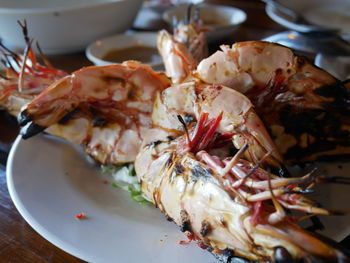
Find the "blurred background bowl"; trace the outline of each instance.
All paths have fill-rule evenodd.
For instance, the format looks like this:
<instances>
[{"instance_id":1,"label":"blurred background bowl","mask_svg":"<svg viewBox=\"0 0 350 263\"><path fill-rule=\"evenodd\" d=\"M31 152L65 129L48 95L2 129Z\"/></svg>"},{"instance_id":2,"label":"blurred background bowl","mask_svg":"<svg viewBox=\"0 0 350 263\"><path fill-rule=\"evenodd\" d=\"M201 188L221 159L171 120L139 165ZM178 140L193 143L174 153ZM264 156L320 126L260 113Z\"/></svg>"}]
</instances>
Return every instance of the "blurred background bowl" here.
<instances>
[{"instance_id":1,"label":"blurred background bowl","mask_svg":"<svg viewBox=\"0 0 350 263\"><path fill-rule=\"evenodd\" d=\"M207 4L203 3L203 4L196 5L200 11L200 17L204 24L204 25L212 28L213 29L207 32L206 31L206 35L208 42L212 42L229 37L238 27L241 24L246 20L246 13L243 11L237 8L226 6ZM188 4L176 6L164 12L163 19L171 26L175 20L178 22L184 20L188 8ZM195 12L195 8L192 8L191 12Z\"/></svg>"},{"instance_id":2,"label":"blurred background bowl","mask_svg":"<svg viewBox=\"0 0 350 263\"><path fill-rule=\"evenodd\" d=\"M275 0L269 2L266 6L266 12L271 19L289 29L294 29L291 28L290 19L288 15L283 13L276 9L273 3L274 1L283 5L295 11L303 16L310 23L328 28L332 28L339 29L341 35L350 35L350 0L307 0L309 1L301 0Z\"/></svg>"},{"instance_id":3,"label":"blurred background bowl","mask_svg":"<svg viewBox=\"0 0 350 263\"><path fill-rule=\"evenodd\" d=\"M0 0L0 37L4 44L9 46L15 49L24 48L25 45L22 32L17 22L26 19L30 37L38 41L45 54L58 54L75 52L84 50L88 44L97 39L112 34L123 32L131 27L136 16L142 4L143 0L43 0Z\"/></svg>"},{"instance_id":4,"label":"blurred background bowl","mask_svg":"<svg viewBox=\"0 0 350 263\"><path fill-rule=\"evenodd\" d=\"M158 70L164 69L162 59L157 50L157 33L153 32L136 32L138 33L120 34L104 38L97 40L88 46L86 50L86 55L88 59L96 65L101 66L121 63L126 60L136 60L153 67L153 69ZM123 53L116 56L110 56L114 53Z\"/></svg>"}]
</instances>

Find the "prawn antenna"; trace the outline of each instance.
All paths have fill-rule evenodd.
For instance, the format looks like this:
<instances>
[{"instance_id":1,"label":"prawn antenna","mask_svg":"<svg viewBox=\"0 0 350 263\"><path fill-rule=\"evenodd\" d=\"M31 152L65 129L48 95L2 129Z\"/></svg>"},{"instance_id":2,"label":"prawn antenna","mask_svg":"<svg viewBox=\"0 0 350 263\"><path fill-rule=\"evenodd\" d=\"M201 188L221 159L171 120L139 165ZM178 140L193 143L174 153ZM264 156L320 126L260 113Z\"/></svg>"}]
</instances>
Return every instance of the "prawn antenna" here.
<instances>
[{"instance_id":1,"label":"prawn antenna","mask_svg":"<svg viewBox=\"0 0 350 263\"><path fill-rule=\"evenodd\" d=\"M177 117L179 121L183 126L185 131L189 146L191 144L191 140L190 139L189 134L186 123L185 122L181 115L177 115Z\"/></svg>"},{"instance_id":2,"label":"prawn antenna","mask_svg":"<svg viewBox=\"0 0 350 263\"><path fill-rule=\"evenodd\" d=\"M40 57L43 62L48 68L52 68L52 64L50 62L44 54L40 46L38 41L36 41L36 45L37 49L39 52Z\"/></svg>"},{"instance_id":3,"label":"prawn antenna","mask_svg":"<svg viewBox=\"0 0 350 263\"><path fill-rule=\"evenodd\" d=\"M16 61L19 60L20 60L19 54L18 56L15 52L14 52L8 48L0 41L0 47L2 48L1 50L4 55L8 55L5 52L5 51L9 53Z\"/></svg>"},{"instance_id":4,"label":"prawn antenna","mask_svg":"<svg viewBox=\"0 0 350 263\"><path fill-rule=\"evenodd\" d=\"M22 29L23 34L25 41L27 44L30 43L29 34L28 36L28 31L27 22L25 18L23 22L23 23L19 20L16 22L19 24Z\"/></svg>"},{"instance_id":5,"label":"prawn antenna","mask_svg":"<svg viewBox=\"0 0 350 263\"><path fill-rule=\"evenodd\" d=\"M192 3L190 4L189 5L187 9L187 12L184 23L186 24L190 24L191 18L191 13L193 5Z\"/></svg>"},{"instance_id":6,"label":"prawn antenna","mask_svg":"<svg viewBox=\"0 0 350 263\"><path fill-rule=\"evenodd\" d=\"M272 153L272 150L269 151L259 160L257 162L248 172L243 178L244 179L246 179L252 175L261 165Z\"/></svg>"},{"instance_id":7,"label":"prawn antenna","mask_svg":"<svg viewBox=\"0 0 350 263\"><path fill-rule=\"evenodd\" d=\"M32 41L33 40L29 40L29 42L27 44L23 61L22 67L20 72L18 84L18 88L19 92L22 92L24 87L24 77L26 65L29 53L31 49Z\"/></svg>"}]
</instances>

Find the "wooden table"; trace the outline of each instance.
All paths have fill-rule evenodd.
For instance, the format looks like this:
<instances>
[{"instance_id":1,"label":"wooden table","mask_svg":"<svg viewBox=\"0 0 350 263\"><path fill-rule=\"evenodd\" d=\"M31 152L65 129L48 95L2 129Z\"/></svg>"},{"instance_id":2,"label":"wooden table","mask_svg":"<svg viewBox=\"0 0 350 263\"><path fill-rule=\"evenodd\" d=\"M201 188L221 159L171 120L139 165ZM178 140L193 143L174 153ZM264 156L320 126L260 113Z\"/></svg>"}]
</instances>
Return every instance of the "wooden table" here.
<instances>
[{"instance_id":1,"label":"wooden table","mask_svg":"<svg viewBox=\"0 0 350 263\"><path fill-rule=\"evenodd\" d=\"M0 262L16 262L20 263L33 262L84 262L72 256L51 244L34 231L26 222L17 211L8 193L6 182L6 159L12 143L18 134L18 127L15 119L7 115L4 111L0 111ZM264 10L264 4L255 0L212 0L208 2L234 6L240 8L246 12L248 16L246 22L239 28L237 32L228 39L221 41L210 47L211 50L216 50L221 43L230 44L237 41L250 40L257 40L283 30L283 28L269 19ZM69 72L91 64L86 58L83 52L76 54L53 56L48 56L53 65ZM157 30L166 25L161 21L160 18L147 22L142 29L136 28L139 30Z\"/></svg>"}]
</instances>

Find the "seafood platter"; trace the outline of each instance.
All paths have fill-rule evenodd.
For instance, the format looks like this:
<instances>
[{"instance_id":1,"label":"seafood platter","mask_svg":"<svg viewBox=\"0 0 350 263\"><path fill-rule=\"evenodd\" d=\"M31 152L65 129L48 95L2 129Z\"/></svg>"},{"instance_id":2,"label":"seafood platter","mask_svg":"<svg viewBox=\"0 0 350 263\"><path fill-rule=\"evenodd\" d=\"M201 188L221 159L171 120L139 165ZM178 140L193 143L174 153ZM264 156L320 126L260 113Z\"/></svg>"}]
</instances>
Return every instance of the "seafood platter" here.
<instances>
[{"instance_id":1,"label":"seafood platter","mask_svg":"<svg viewBox=\"0 0 350 263\"><path fill-rule=\"evenodd\" d=\"M23 55L18 55L2 44L0 48L7 68L0 81L0 106L16 117L22 128L9 156L8 181L10 193L18 209L32 227L48 240L72 254L90 262L110 262L116 259L121 262L213 262L213 255L224 262L348 262L349 253L330 238L339 241L350 233L346 190L350 181L346 170L349 166L346 161L340 165L328 162L348 157L350 150L350 105L349 80L340 80L282 45L260 41L239 42L222 48L208 57L205 35L199 21L194 18L182 24L171 34L164 30L158 33L157 46L165 67L165 72L158 72L138 61L126 61L121 64L85 67L70 74L53 67L43 54L36 55L25 23L21 23L27 44ZM110 183L131 193L110 188Z\"/></svg>"}]
</instances>

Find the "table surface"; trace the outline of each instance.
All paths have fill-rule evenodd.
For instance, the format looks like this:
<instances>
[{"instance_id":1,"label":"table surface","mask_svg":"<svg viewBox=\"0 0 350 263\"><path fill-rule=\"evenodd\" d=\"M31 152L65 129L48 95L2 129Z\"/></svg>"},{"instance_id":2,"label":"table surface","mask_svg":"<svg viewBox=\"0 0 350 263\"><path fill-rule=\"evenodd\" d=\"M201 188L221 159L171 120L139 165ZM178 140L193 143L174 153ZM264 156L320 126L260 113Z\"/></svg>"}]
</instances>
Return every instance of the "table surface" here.
<instances>
[{"instance_id":1,"label":"table surface","mask_svg":"<svg viewBox=\"0 0 350 263\"><path fill-rule=\"evenodd\" d=\"M73 262L85 262L67 253L56 247L38 234L30 227L17 211L9 195L6 183L6 159L11 146L18 133L18 127L15 119L11 117L4 111L0 111L0 262L62 262L66 263ZM212 51L216 50L220 44L231 44L238 41L251 40L257 40L282 31L284 30L281 26L272 21L265 13L265 4L255 0L212 0L207 2L215 3L237 7L243 10L247 13L247 21L228 39L223 40L210 47ZM53 65L58 68L71 72L84 66L91 65L83 53L75 54L48 56ZM136 30L145 30L156 31L167 26L158 16L152 16L152 18L140 17L142 20L142 28L133 28ZM347 239L347 245L349 240Z\"/></svg>"}]
</instances>

